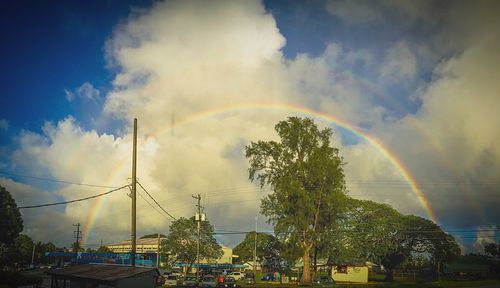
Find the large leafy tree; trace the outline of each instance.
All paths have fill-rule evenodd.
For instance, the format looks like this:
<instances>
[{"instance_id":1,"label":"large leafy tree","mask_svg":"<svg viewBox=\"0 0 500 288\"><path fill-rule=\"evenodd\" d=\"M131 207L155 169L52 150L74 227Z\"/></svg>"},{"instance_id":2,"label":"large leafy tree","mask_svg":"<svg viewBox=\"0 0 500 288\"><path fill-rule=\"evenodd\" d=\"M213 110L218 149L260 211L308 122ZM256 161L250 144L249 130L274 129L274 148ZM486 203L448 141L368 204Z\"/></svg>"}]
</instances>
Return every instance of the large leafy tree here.
<instances>
[{"instance_id":1,"label":"large leafy tree","mask_svg":"<svg viewBox=\"0 0 500 288\"><path fill-rule=\"evenodd\" d=\"M15 240L23 229L23 222L18 208L14 200L11 195L4 187L0 186L0 264L6 264L13 263L15 260L10 257L9 251Z\"/></svg>"},{"instance_id":2,"label":"large leafy tree","mask_svg":"<svg viewBox=\"0 0 500 288\"><path fill-rule=\"evenodd\" d=\"M437 272L442 263L448 263L460 254L460 250L453 237L445 233L440 227L430 220L412 215L403 215L388 205L374 202L354 199L349 199L347 209L339 219L340 230L335 233L331 233L326 238L329 244L329 255L339 261L346 261L357 260L362 261L369 260L379 262L387 269L386 281L392 281L393 277L392 271L406 259L420 255L432 258L436 264Z\"/></svg>"},{"instance_id":3,"label":"large leafy tree","mask_svg":"<svg viewBox=\"0 0 500 288\"><path fill-rule=\"evenodd\" d=\"M18 208L14 200L11 195L4 187L0 186L0 231L2 231L0 234L0 245L10 245L23 229L23 222Z\"/></svg>"},{"instance_id":4,"label":"large leafy tree","mask_svg":"<svg viewBox=\"0 0 500 288\"><path fill-rule=\"evenodd\" d=\"M258 180L261 186L270 185L274 191L261 201L261 213L268 217L268 222L273 224L275 232L278 238L291 246L298 245L301 249L304 266L301 282L306 283L311 282L310 263L310 253L317 240L319 230L330 225L340 211L345 197L345 185L342 159L339 155L339 150L330 145L332 130L328 128L320 130L311 118L290 117L285 121L280 122L274 127L280 138L280 142L272 141L264 141L252 142L246 149L246 156L250 162L249 175L250 180Z\"/></svg>"},{"instance_id":5,"label":"large leafy tree","mask_svg":"<svg viewBox=\"0 0 500 288\"><path fill-rule=\"evenodd\" d=\"M254 230L251 232L247 233L243 241L238 244L233 250L233 254L238 255L237 261L240 263L244 263L249 261L253 263L255 246L256 246L256 255L259 260L272 258L280 256L280 244L278 239L274 236L269 234L263 233L257 233L257 239L255 239L256 234Z\"/></svg>"},{"instance_id":6,"label":"large leafy tree","mask_svg":"<svg viewBox=\"0 0 500 288\"><path fill-rule=\"evenodd\" d=\"M162 242L161 247L162 252L170 255L169 259L172 264L176 262L189 264L189 268L196 261L198 236L197 227L194 217L189 219L182 217L172 222L169 228L169 233ZM209 261L212 259L216 259L222 256L222 247L219 245L214 237L214 227L207 221L202 221L200 229L200 259L204 259Z\"/></svg>"}]
</instances>

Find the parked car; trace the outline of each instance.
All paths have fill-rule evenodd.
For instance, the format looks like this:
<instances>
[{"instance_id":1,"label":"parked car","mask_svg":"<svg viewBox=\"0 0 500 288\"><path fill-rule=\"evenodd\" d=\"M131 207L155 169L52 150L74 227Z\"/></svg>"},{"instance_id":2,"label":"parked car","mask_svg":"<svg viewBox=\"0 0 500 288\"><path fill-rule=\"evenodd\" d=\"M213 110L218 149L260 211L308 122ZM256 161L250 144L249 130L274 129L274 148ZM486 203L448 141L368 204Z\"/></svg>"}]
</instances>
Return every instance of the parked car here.
<instances>
[{"instance_id":1,"label":"parked car","mask_svg":"<svg viewBox=\"0 0 500 288\"><path fill-rule=\"evenodd\" d=\"M244 280L245 284L255 284L255 277L253 273L247 272L246 274L245 272Z\"/></svg>"},{"instance_id":2,"label":"parked car","mask_svg":"<svg viewBox=\"0 0 500 288\"><path fill-rule=\"evenodd\" d=\"M165 277L164 285L167 286L175 286L177 285L179 280L179 276L177 275L169 274L171 275L165 275L166 279Z\"/></svg>"},{"instance_id":3,"label":"parked car","mask_svg":"<svg viewBox=\"0 0 500 288\"><path fill-rule=\"evenodd\" d=\"M273 273L269 273L265 275L260 279L263 281L272 281L276 280L274 279L274 275Z\"/></svg>"},{"instance_id":4,"label":"parked car","mask_svg":"<svg viewBox=\"0 0 500 288\"><path fill-rule=\"evenodd\" d=\"M162 275L158 275L156 279L156 286L163 286L163 285L165 281L165 277Z\"/></svg>"},{"instance_id":5,"label":"parked car","mask_svg":"<svg viewBox=\"0 0 500 288\"><path fill-rule=\"evenodd\" d=\"M333 278L329 276L320 276L312 280L312 282L313 286L318 287L327 287L334 286L335 284L335 282Z\"/></svg>"},{"instance_id":6,"label":"parked car","mask_svg":"<svg viewBox=\"0 0 500 288\"><path fill-rule=\"evenodd\" d=\"M186 275L185 277L181 279L178 283L178 286L193 287L197 286L198 284L197 276L195 275Z\"/></svg>"},{"instance_id":7,"label":"parked car","mask_svg":"<svg viewBox=\"0 0 500 288\"><path fill-rule=\"evenodd\" d=\"M202 283L201 281L202 287L211 288L217 287L216 286L216 280L214 276L210 275L205 275L202 279Z\"/></svg>"},{"instance_id":8,"label":"parked car","mask_svg":"<svg viewBox=\"0 0 500 288\"><path fill-rule=\"evenodd\" d=\"M241 286L237 285L236 281L233 277L229 276L224 279L224 282L219 283L217 284L217 288L238 288Z\"/></svg>"},{"instance_id":9,"label":"parked car","mask_svg":"<svg viewBox=\"0 0 500 288\"><path fill-rule=\"evenodd\" d=\"M231 272L228 276L232 277L233 278L237 281L238 281L244 278L244 274L242 272L234 271L235 272Z\"/></svg>"}]
</instances>

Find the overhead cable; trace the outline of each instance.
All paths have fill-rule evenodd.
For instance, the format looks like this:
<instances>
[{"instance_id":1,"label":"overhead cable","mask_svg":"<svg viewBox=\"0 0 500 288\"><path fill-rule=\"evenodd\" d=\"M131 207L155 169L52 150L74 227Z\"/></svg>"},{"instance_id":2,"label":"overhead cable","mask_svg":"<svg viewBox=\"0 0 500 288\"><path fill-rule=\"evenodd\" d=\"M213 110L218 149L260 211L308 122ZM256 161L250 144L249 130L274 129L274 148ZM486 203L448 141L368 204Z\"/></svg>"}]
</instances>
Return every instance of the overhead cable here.
<instances>
[{"instance_id":1,"label":"overhead cable","mask_svg":"<svg viewBox=\"0 0 500 288\"><path fill-rule=\"evenodd\" d=\"M21 206L17 208L19 209L23 209L36 208L51 206L69 204L71 203L83 201L99 197L115 192L124 188L128 187L130 185L124 185L124 186L99 194L83 198L67 201L59 202L44 204L25 206Z\"/></svg>"},{"instance_id":2,"label":"overhead cable","mask_svg":"<svg viewBox=\"0 0 500 288\"><path fill-rule=\"evenodd\" d=\"M145 189L139 181L137 181L137 183L148 196L155 202L158 207L170 217L174 220L178 220L168 212L157 202L155 198L153 198L151 194Z\"/></svg>"},{"instance_id":3,"label":"overhead cable","mask_svg":"<svg viewBox=\"0 0 500 288\"><path fill-rule=\"evenodd\" d=\"M19 174L11 173L0 171L0 175L4 175L16 177L27 178L43 181L55 182L60 183L74 185L91 187L102 188L117 188L119 187L113 186L101 185L75 182L63 180L59 180L50 178L46 178L28 175Z\"/></svg>"}]
</instances>

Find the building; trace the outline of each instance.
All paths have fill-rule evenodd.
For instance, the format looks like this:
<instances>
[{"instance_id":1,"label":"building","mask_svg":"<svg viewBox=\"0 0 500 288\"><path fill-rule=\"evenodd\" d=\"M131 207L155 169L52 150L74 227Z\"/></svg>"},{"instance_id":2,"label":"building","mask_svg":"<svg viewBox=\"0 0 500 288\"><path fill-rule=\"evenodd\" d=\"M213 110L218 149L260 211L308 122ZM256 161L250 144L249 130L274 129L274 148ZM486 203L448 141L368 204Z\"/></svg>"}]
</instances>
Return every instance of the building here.
<instances>
[{"instance_id":1,"label":"building","mask_svg":"<svg viewBox=\"0 0 500 288\"><path fill-rule=\"evenodd\" d=\"M167 238L146 238L142 239L136 239L136 253L157 253L161 242ZM127 240L122 242L111 244L105 246L114 253L130 253L131 249L131 240Z\"/></svg>"},{"instance_id":2,"label":"building","mask_svg":"<svg viewBox=\"0 0 500 288\"><path fill-rule=\"evenodd\" d=\"M233 256L232 249L226 246L219 244L222 248L223 254L220 258L216 259L200 259L200 263L203 264L211 263L212 264L232 264L233 262Z\"/></svg>"},{"instance_id":3,"label":"building","mask_svg":"<svg viewBox=\"0 0 500 288\"><path fill-rule=\"evenodd\" d=\"M71 266L65 268L47 271L46 273L51 276L51 288L61 288L100 287L133 288L155 288L159 272L156 268L136 267L117 265L91 264L84 265Z\"/></svg>"},{"instance_id":4,"label":"building","mask_svg":"<svg viewBox=\"0 0 500 288\"><path fill-rule=\"evenodd\" d=\"M159 244L167 238L149 238L142 239L136 239L136 253L141 253L150 255L158 253ZM220 258L216 259L200 259L200 264L232 264L233 256L232 249L221 244L223 254ZM111 244L105 246L114 253L119 253L117 254L126 253L130 253L131 249L131 240L127 240L122 242Z\"/></svg>"},{"instance_id":5,"label":"building","mask_svg":"<svg viewBox=\"0 0 500 288\"><path fill-rule=\"evenodd\" d=\"M332 278L337 282L341 282L368 283L368 269L367 265L363 263L364 264L338 264L333 266L331 274Z\"/></svg>"}]
</instances>

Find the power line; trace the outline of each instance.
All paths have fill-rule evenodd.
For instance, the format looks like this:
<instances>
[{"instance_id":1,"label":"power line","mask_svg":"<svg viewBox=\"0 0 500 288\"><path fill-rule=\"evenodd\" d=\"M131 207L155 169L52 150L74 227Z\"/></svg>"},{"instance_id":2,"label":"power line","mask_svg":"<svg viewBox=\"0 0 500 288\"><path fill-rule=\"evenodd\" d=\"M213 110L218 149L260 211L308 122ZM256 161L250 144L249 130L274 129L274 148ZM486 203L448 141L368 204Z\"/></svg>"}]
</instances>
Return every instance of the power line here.
<instances>
[{"instance_id":1,"label":"power line","mask_svg":"<svg viewBox=\"0 0 500 288\"><path fill-rule=\"evenodd\" d=\"M67 201L59 202L44 204L35 205L25 206L18 207L18 209L22 209L37 208L51 206L67 204L91 199L103 196L114 192L122 189L129 186L130 185L124 185L124 186L99 194L83 198Z\"/></svg>"},{"instance_id":2,"label":"power line","mask_svg":"<svg viewBox=\"0 0 500 288\"><path fill-rule=\"evenodd\" d=\"M74 185L91 187L102 188L119 188L115 186L111 186L92 184L75 182L63 180L59 180L50 178L46 178L28 175L26 175L11 173L0 171L0 174L3 175L18 177L24 178L28 178L43 181L55 182L60 183Z\"/></svg>"},{"instance_id":3,"label":"power line","mask_svg":"<svg viewBox=\"0 0 500 288\"><path fill-rule=\"evenodd\" d=\"M156 204L159 208L174 220L178 220L177 219L164 209L151 195L142 185L138 180L137 183L141 188Z\"/></svg>"},{"instance_id":4,"label":"power line","mask_svg":"<svg viewBox=\"0 0 500 288\"><path fill-rule=\"evenodd\" d=\"M158 208L157 208L150 203L142 194L143 193L138 193L141 198L148 204L149 204L150 207L158 213L163 216L166 217L166 216L159 211Z\"/></svg>"}]
</instances>

